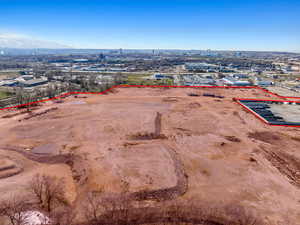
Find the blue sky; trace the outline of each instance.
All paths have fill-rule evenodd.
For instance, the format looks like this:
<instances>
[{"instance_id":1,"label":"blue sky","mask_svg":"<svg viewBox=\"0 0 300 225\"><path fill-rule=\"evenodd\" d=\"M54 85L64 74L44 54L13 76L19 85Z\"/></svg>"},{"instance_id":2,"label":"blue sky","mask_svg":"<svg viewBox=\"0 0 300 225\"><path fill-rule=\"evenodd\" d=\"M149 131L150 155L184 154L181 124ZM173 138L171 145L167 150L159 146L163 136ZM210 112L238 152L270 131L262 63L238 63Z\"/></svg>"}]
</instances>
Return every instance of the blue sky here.
<instances>
[{"instance_id":1,"label":"blue sky","mask_svg":"<svg viewBox=\"0 0 300 225\"><path fill-rule=\"evenodd\" d=\"M251 50L300 51L300 0L265 0L240 1L232 0L111 0L84 0L59 0L0 0L0 33L8 33L31 36L37 39L54 41L80 48L113 48L174 49L205 49L228 50Z\"/></svg>"}]
</instances>

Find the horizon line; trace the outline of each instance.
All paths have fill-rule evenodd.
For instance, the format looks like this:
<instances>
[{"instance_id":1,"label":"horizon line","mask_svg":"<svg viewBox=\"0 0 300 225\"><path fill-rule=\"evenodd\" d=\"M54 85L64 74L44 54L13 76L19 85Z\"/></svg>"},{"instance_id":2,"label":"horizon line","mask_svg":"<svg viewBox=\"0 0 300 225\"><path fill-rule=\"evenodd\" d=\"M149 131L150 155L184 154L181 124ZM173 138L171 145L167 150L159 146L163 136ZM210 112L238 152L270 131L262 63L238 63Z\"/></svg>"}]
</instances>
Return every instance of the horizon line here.
<instances>
[{"instance_id":1,"label":"horizon line","mask_svg":"<svg viewBox=\"0 0 300 225\"><path fill-rule=\"evenodd\" d=\"M199 49L171 48L81 48L73 47L75 48L70 47L64 48L22 48L2 47L0 45L0 49L4 50L5 49L24 50L121 50L119 49L126 50L146 51L154 51L152 50L159 51L203 51L222 52L256 52L275 53L287 53L300 54L300 50L291 51L287 50L231 50L221 49L223 50L217 49Z\"/></svg>"}]
</instances>

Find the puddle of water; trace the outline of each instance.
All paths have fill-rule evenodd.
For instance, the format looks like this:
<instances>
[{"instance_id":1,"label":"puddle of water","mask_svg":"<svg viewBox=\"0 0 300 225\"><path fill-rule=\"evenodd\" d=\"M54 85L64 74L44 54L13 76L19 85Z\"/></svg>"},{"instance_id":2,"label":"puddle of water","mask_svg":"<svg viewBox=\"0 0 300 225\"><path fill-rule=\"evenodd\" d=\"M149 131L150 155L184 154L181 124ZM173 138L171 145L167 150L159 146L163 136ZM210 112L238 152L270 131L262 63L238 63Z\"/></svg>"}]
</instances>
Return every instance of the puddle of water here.
<instances>
[{"instance_id":1,"label":"puddle of water","mask_svg":"<svg viewBox=\"0 0 300 225\"><path fill-rule=\"evenodd\" d=\"M50 143L51 144L46 144L38 146L32 149L32 153L38 154L42 154L53 155L58 154L58 146L56 144L52 144Z\"/></svg>"}]
</instances>

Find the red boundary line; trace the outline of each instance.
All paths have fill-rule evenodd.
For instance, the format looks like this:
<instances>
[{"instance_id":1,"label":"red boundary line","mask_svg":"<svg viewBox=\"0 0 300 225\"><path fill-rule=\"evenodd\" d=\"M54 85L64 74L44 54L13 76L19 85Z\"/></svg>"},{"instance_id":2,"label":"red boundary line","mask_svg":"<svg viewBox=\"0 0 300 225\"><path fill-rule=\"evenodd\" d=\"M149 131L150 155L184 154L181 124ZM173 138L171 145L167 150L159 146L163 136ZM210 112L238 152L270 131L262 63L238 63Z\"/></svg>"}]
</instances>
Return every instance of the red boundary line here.
<instances>
[{"instance_id":1,"label":"red boundary line","mask_svg":"<svg viewBox=\"0 0 300 225\"><path fill-rule=\"evenodd\" d=\"M287 102L296 103L300 103L300 101L294 101L282 100L278 100L260 99L246 99L234 98L233 100L238 104L240 105L249 112L251 113L257 118L264 123L271 126L277 126L294 127L300 127L300 125L285 125L273 124L264 119L263 117L254 111L250 108L246 106L242 103L240 101L246 100L250 101L265 102L263 101L280 102Z\"/></svg>"},{"instance_id":2,"label":"red boundary line","mask_svg":"<svg viewBox=\"0 0 300 225\"><path fill-rule=\"evenodd\" d=\"M240 102L239 103L239 99L235 99L238 100L236 103L243 107L245 110L251 113L258 119L264 123L264 124L271 125L270 123L258 114L252 110L251 109Z\"/></svg>"},{"instance_id":3,"label":"red boundary line","mask_svg":"<svg viewBox=\"0 0 300 225\"><path fill-rule=\"evenodd\" d=\"M55 97L41 100L19 105L2 108L0 108L0 110L3 110L17 108L27 106L34 104L53 100L58 99L72 95L81 94L97 94L101 95L106 93L110 91L115 88L126 87L157 87L178 88L214 88L235 89L258 89L269 94L279 98L286 99L299 99L299 101L281 100L259 99L250 99L238 98L234 98L232 99L236 101L236 103L240 105L249 112L250 112L257 118L264 123L273 126L299 127L300 127L300 126L294 125L275 125L268 122L263 118L255 112L244 105L239 101L242 100L263 101L289 102L295 102L300 103L300 97L294 97L282 96L272 92L264 88L256 86L187 86L165 85L126 85L122 84L124 85L115 85L102 92L71 92L65 93Z\"/></svg>"},{"instance_id":4,"label":"red boundary line","mask_svg":"<svg viewBox=\"0 0 300 225\"><path fill-rule=\"evenodd\" d=\"M283 102L296 103L300 103L300 101L291 100L287 100L279 99L281 100L275 99L258 99L242 98L233 98L237 100L255 101L263 101L278 102Z\"/></svg>"}]
</instances>

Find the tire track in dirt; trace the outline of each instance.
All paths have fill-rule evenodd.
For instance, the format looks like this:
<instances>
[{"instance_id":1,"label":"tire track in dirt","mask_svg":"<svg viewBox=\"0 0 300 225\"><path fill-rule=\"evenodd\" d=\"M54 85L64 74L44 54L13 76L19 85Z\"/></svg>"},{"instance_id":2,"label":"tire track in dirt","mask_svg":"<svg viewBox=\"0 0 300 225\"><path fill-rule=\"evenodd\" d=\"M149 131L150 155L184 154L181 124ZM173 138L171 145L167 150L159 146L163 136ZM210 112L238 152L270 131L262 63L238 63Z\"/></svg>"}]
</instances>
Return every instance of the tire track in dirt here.
<instances>
[{"instance_id":1,"label":"tire track in dirt","mask_svg":"<svg viewBox=\"0 0 300 225\"><path fill-rule=\"evenodd\" d=\"M188 177L186 173L185 174L184 166L174 149L173 149L169 146L165 144L164 143L164 148L169 154L173 162L174 167L176 176L177 177L177 181L175 186L168 188L153 190L150 191L146 190L141 191L130 194L130 197L137 201L150 200L162 201L174 199L186 193L188 189Z\"/></svg>"},{"instance_id":2,"label":"tire track in dirt","mask_svg":"<svg viewBox=\"0 0 300 225\"><path fill-rule=\"evenodd\" d=\"M265 158L282 174L288 179L290 183L300 188L300 160L287 154L288 153L277 152L269 150L262 148Z\"/></svg>"}]
</instances>

